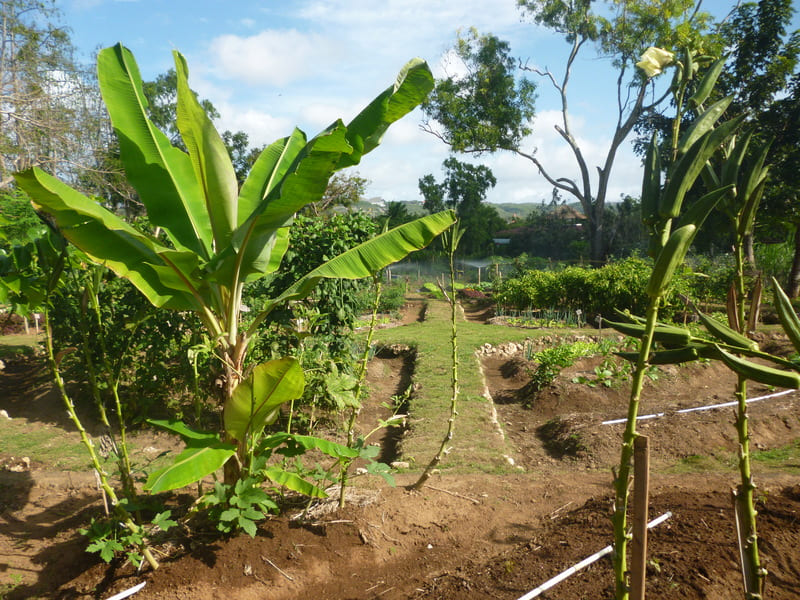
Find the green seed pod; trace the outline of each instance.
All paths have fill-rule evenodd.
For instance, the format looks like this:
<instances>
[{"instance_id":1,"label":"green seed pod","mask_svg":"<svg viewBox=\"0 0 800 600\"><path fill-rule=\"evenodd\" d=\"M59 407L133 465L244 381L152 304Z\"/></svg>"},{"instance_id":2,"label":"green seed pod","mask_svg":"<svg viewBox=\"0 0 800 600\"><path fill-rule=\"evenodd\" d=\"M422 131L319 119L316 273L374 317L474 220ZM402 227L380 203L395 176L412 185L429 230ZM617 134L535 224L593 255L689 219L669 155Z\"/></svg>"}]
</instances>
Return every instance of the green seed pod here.
<instances>
[{"instance_id":1,"label":"green seed pod","mask_svg":"<svg viewBox=\"0 0 800 600\"><path fill-rule=\"evenodd\" d=\"M703 135L712 129L714 125L731 103L733 98L731 95L713 104L694 120L682 135L678 145L678 153L683 154Z\"/></svg>"},{"instance_id":2,"label":"green seed pod","mask_svg":"<svg viewBox=\"0 0 800 600\"><path fill-rule=\"evenodd\" d=\"M707 217L716 206L721 198L733 188L733 186L727 186L715 190L704 195L689 208L684 214L681 219L682 223L693 224L699 229L702 225Z\"/></svg>"},{"instance_id":3,"label":"green seed pod","mask_svg":"<svg viewBox=\"0 0 800 600\"><path fill-rule=\"evenodd\" d=\"M670 326L658 326L654 328L653 336L653 340L660 343L672 345L684 346L688 344L692 338L689 331L680 327ZM639 339L643 337L645 330L645 326L637 323L619 323L605 320L604 323L616 330L626 335Z\"/></svg>"},{"instance_id":4,"label":"green seed pod","mask_svg":"<svg viewBox=\"0 0 800 600\"><path fill-rule=\"evenodd\" d=\"M641 203L641 213L643 222L647 225L656 223L658 219L658 207L661 183L661 167L656 134L654 133L647 151L644 166L644 173L642 186Z\"/></svg>"},{"instance_id":5,"label":"green seed pod","mask_svg":"<svg viewBox=\"0 0 800 600\"><path fill-rule=\"evenodd\" d=\"M789 297L785 294L777 280L773 276L772 280L775 291L775 302L777 311L782 325L785 332L798 352L800 352L800 319L794 310Z\"/></svg>"},{"instance_id":6,"label":"green seed pod","mask_svg":"<svg viewBox=\"0 0 800 600\"><path fill-rule=\"evenodd\" d=\"M738 234L744 236L751 232L754 225L755 217L763 192L769 168L764 166L771 144L771 140L760 147L750 168L746 174L742 187L744 204L741 209Z\"/></svg>"},{"instance_id":7,"label":"green seed pod","mask_svg":"<svg viewBox=\"0 0 800 600\"><path fill-rule=\"evenodd\" d=\"M695 225L690 223L683 226L672 233L658 256L645 292L652 298L660 296L669 284L678 266L682 264L689 247L695 236L697 229Z\"/></svg>"},{"instance_id":8,"label":"green seed pod","mask_svg":"<svg viewBox=\"0 0 800 600\"><path fill-rule=\"evenodd\" d=\"M697 309L693 304L692 307L698 315L705 328L716 338L729 346L756 351L760 350L757 343L713 318L706 315Z\"/></svg>"},{"instance_id":9,"label":"green seed pod","mask_svg":"<svg viewBox=\"0 0 800 600\"><path fill-rule=\"evenodd\" d=\"M705 74L693 95L688 100L689 105L692 109L704 103L710 94L720 75L725 62L725 56L715 61Z\"/></svg>"},{"instance_id":10,"label":"green seed pod","mask_svg":"<svg viewBox=\"0 0 800 600\"><path fill-rule=\"evenodd\" d=\"M753 135L753 129L744 134L741 138L737 140L735 145L722 166L722 183L725 185L736 185L739 178L739 172L751 140Z\"/></svg>"},{"instance_id":11,"label":"green seed pod","mask_svg":"<svg viewBox=\"0 0 800 600\"><path fill-rule=\"evenodd\" d=\"M750 362L735 356L717 347L720 354L720 359L733 371L747 379L768 385L785 388L796 389L800 388L800 374L781 370Z\"/></svg>"},{"instance_id":12,"label":"green seed pod","mask_svg":"<svg viewBox=\"0 0 800 600\"><path fill-rule=\"evenodd\" d=\"M699 355L696 347L691 345L680 348L655 352L651 353L647 361L651 365L679 364L693 361L698 359ZM638 360L639 353L633 352L615 352L617 356L634 363Z\"/></svg>"},{"instance_id":13,"label":"green seed pod","mask_svg":"<svg viewBox=\"0 0 800 600\"><path fill-rule=\"evenodd\" d=\"M695 67L695 63L692 56L692 51L687 47L683 47L683 56L684 72L683 74L685 82L691 80L696 70Z\"/></svg>"},{"instance_id":14,"label":"green seed pod","mask_svg":"<svg viewBox=\"0 0 800 600\"><path fill-rule=\"evenodd\" d=\"M693 143L682 157L678 160L669 176L669 182L664 191L659 209L661 216L665 218L676 218L680 213L682 203L685 196L705 167L706 163L717 150L734 132L742 122L743 117L736 117L707 132Z\"/></svg>"}]
</instances>

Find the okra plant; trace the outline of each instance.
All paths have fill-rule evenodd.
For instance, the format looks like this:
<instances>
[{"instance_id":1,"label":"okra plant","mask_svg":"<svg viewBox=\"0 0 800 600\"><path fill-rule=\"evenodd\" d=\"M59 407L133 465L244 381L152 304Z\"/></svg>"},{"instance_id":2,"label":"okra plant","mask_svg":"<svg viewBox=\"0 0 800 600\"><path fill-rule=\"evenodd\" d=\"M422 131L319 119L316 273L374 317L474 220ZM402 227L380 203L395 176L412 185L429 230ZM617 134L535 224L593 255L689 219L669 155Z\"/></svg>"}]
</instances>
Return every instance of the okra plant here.
<instances>
[{"instance_id":1,"label":"okra plant","mask_svg":"<svg viewBox=\"0 0 800 600\"><path fill-rule=\"evenodd\" d=\"M410 488L416 490L421 489L429 478L433 470L440 464L443 457L450 452L449 445L454 435L459 393L459 373L457 323L457 305L454 257L460 241L465 231L457 221L451 229L442 235L443 245L448 256L450 288L449 294L443 278L438 283L441 291L450 306L451 318L451 391L450 414L447 424L447 429L437 452L432 458L416 482Z\"/></svg>"},{"instance_id":2,"label":"okra plant","mask_svg":"<svg viewBox=\"0 0 800 600\"><path fill-rule=\"evenodd\" d=\"M717 126L716 123L731 100L725 99L703 110L702 106L712 90L721 69L721 62L717 61L707 70L690 98L685 98L689 86L702 63L708 64L711 60L686 49L679 61L670 53L658 52L659 66L655 71L640 64L649 76L657 75L668 65L675 69L672 88L677 111L672 130L671 149L672 161L663 180L657 137L653 136L646 155L641 199L642 217L650 236L650 252L656 261L646 289L649 299L645 318L631 324L607 323L625 333L640 338L641 342L635 365L619 464L614 480L615 498L613 519L614 539L613 561L616 599L621 600L629 598L627 551L630 535L627 530L627 517L634 441L637 436L636 423L645 375L650 365L650 356L654 341L675 332L671 328L658 324L659 307L676 271L683 263L685 256L701 225L729 187L721 186L713 189L686 211L682 211L684 198L718 148L727 142L741 121L734 119ZM700 113L681 135L681 121L688 106Z\"/></svg>"}]
</instances>

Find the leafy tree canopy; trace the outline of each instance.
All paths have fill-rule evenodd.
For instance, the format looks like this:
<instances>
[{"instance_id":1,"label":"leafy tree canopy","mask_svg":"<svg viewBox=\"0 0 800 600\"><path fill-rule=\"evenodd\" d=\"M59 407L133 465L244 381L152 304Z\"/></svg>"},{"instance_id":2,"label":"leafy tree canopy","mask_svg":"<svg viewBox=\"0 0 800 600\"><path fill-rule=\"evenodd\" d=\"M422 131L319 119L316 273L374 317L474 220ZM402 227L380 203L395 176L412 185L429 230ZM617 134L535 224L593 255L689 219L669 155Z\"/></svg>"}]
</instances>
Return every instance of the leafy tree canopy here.
<instances>
[{"instance_id":1,"label":"leafy tree canopy","mask_svg":"<svg viewBox=\"0 0 800 600\"><path fill-rule=\"evenodd\" d=\"M481 35L473 28L464 36L458 38L455 49L456 54L466 67L468 73L462 77L454 75L438 81L435 89L423 106L427 119L424 128L441 139L458 152L492 152L498 149L516 148L531 131L529 123L534 117L535 85L525 78L516 81L516 60L511 56L509 44L492 35ZM431 121L437 122L441 128L435 128Z\"/></svg>"},{"instance_id":2,"label":"leafy tree canopy","mask_svg":"<svg viewBox=\"0 0 800 600\"><path fill-rule=\"evenodd\" d=\"M455 210L464 230L464 234L459 245L460 254L473 255L489 252L492 244L491 238L494 231L506 225L493 206L483 204L489 189L496 185L496 179L490 169L483 165L474 165L460 162L454 157L450 157L444 161L445 176L442 182L437 182L431 173L419 179L419 189L424 198L423 207L432 214L450 208Z\"/></svg>"},{"instance_id":3,"label":"leafy tree canopy","mask_svg":"<svg viewBox=\"0 0 800 600\"><path fill-rule=\"evenodd\" d=\"M713 21L708 14L699 10L693 0L621 0L601 2L586 0L519 0L518 5L524 16L560 35L570 45L562 74L533 67L513 57L507 43L490 34L480 34L473 29L456 41L455 54L464 64L466 75L448 76L440 80L423 108L425 119L422 127L449 145L454 151L477 153L508 150L526 159L555 189L569 194L579 201L587 218L591 258L600 261L606 257L603 215L611 172L618 150L642 115L650 113L664 101L667 95L649 97L647 92L653 89L649 79L633 65L649 45L679 50L686 47L708 53L716 52L718 39L706 32ZM579 53L592 46L599 57L609 60L618 71L616 98L606 100L618 107L613 132L603 164L595 166L587 163L583 149L572 129L568 90L572 68ZM526 78L519 75L520 70L536 74L552 86L560 98L562 118L556 129L570 149L579 173L577 178L562 177L533 149L524 147L524 139L532 130L536 85Z\"/></svg>"}]
</instances>

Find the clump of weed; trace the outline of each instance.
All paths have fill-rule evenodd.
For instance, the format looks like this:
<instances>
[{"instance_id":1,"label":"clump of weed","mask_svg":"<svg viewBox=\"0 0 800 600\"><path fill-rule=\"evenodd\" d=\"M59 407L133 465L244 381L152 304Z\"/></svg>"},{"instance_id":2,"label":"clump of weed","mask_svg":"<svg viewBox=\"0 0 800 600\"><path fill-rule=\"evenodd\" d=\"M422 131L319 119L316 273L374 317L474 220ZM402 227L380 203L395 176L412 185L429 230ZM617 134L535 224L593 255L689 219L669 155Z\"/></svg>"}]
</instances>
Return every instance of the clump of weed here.
<instances>
[{"instance_id":1,"label":"clump of weed","mask_svg":"<svg viewBox=\"0 0 800 600\"><path fill-rule=\"evenodd\" d=\"M580 432L576 430L574 423L560 417L555 417L537 428L537 436L542 440L545 450L551 455L557 458L569 457L576 458L587 455L589 451Z\"/></svg>"}]
</instances>

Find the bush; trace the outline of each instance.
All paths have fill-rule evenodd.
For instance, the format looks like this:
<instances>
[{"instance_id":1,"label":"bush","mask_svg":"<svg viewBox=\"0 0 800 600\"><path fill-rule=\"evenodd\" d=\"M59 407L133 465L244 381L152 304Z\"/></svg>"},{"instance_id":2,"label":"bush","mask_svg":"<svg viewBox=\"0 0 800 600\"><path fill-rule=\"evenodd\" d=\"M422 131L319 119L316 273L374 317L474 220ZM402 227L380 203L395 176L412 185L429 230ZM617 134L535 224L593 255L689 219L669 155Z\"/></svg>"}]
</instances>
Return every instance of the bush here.
<instances>
[{"instance_id":1,"label":"bush","mask_svg":"<svg viewBox=\"0 0 800 600\"><path fill-rule=\"evenodd\" d=\"M65 276L52 300L51 321L56 349L78 348L82 351L69 354L64 364L69 379L88 386L89 360L95 369L102 369L105 360L114 372L120 372L120 394L126 421L137 422L155 414L182 417L182 400L188 400L194 385L193 372L186 349L202 342L200 321L193 314L157 309L128 281L106 271L102 274L99 291L100 324L82 291L93 271L76 270L75 277ZM214 365L207 355L200 358L199 370L201 395L208 397L215 377ZM103 390L107 410L112 410L113 404L107 390ZM89 340L88 357L83 353L84 335ZM89 399L92 395L88 393L78 397Z\"/></svg>"},{"instance_id":2,"label":"bush","mask_svg":"<svg viewBox=\"0 0 800 600\"><path fill-rule=\"evenodd\" d=\"M526 310L533 309L557 309L570 312L581 310L589 323L598 315L613 319L614 309L629 310L635 314L643 314L649 301L645 291L650 276L652 265L650 261L637 257L631 257L613 262L597 269L572 266L558 272L548 271L527 271L520 277L495 283L495 298L498 304L507 309ZM690 294L690 275L686 269L676 272L671 290L662 304L661 314L663 318L671 318L684 308L679 294Z\"/></svg>"},{"instance_id":3,"label":"bush","mask_svg":"<svg viewBox=\"0 0 800 600\"><path fill-rule=\"evenodd\" d=\"M341 398L351 393L351 382L358 356L353 330L359 315L372 310L373 287L371 279L353 280L323 279L308 297L287 307L278 307L270 315L271 321L263 324L251 347L248 359L251 365L282 356L295 356L304 368L306 380L304 395L299 403L332 410L342 410ZM363 213L345 213L323 218L298 215L293 223L289 248L278 270L274 275L255 282L247 288L244 303L256 310L268 298L273 298L298 279L326 261L374 237L378 232L378 225ZM396 301L398 294L392 286L382 305L387 306Z\"/></svg>"}]
</instances>

